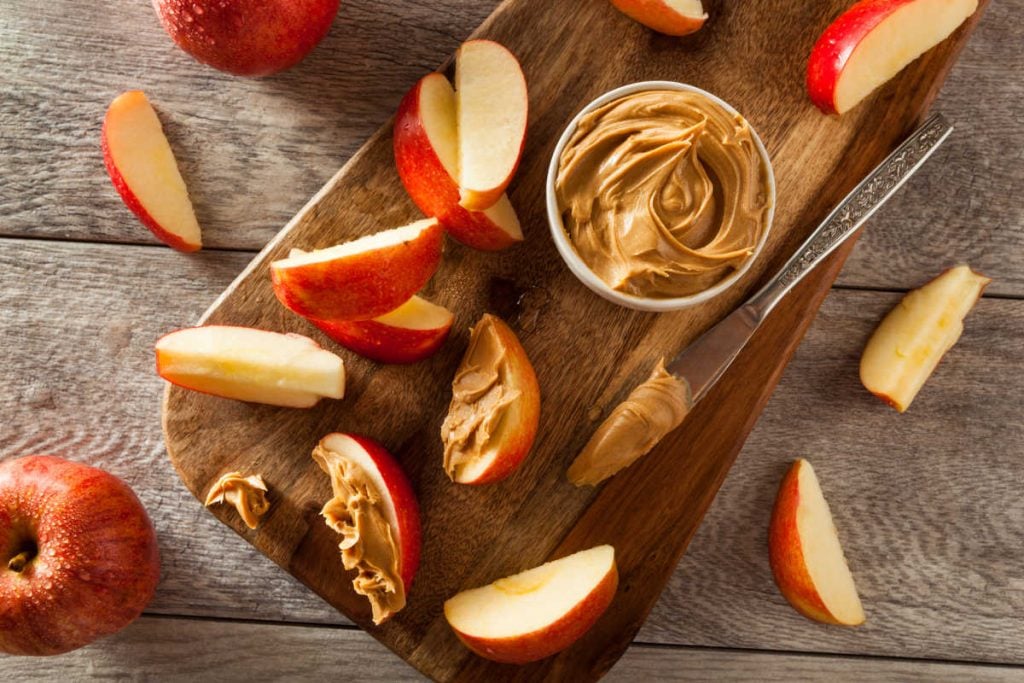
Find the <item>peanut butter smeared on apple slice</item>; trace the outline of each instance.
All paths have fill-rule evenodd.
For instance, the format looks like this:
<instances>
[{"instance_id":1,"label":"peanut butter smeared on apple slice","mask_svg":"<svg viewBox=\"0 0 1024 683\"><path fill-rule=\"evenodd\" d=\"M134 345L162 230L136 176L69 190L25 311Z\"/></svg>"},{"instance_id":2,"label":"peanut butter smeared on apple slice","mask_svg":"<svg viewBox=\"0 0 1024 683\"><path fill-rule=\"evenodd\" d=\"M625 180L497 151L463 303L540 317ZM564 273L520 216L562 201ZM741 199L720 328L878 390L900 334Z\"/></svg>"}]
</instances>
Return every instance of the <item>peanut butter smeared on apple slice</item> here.
<instances>
[{"instance_id":1,"label":"peanut butter smeared on apple slice","mask_svg":"<svg viewBox=\"0 0 1024 683\"><path fill-rule=\"evenodd\" d=\"M346 570L356 570L357 574L353 581L354 591L369 598L374 624L380 624L403 608L406 602L405 586L400 574L400 562L398 546L385 509L386 503L384 497L365 471L349 458L318 445L313 452L313 458L331 479L333 498L324 505L321 512L328 526L342 536L340 547L343 565Z\"/></svg>"},{"instance_id":2,"label":"peanut butter smeared on apple slice","mask_svg":"<svg viewBox=\"0 0 1024 683\"><path fill-rule=\"evenodd\" d=\"M208 493L204 504L208 507L217 504L228 504L234 506L244 523L251 529L257 529L263 515L270 509L270 504L266 497L267 487L261 475L257 474L248 477L237 471L226 473L215 482Z\"/></svg>"},{"instance_id":3,"label":"peanut butter smeared on apple slice","mask_svg":"<svg viewBox=\"0 0 1024 683\"><path fill-rule=\"evenodd\" d=\"M686 383L666 371L663 360L659 360L649 379L634 389L624 402L618 405L599 427L569 468L567 476L576 486L595 485L624 469L651 450L662 438L682 423L692 404Z\"/></svg>"},{"instance_id":4,"label":"peanut butter smeared on apple slice","mask_svg":"<svg viewBox=\"0 0 1024 683\"><path fill-rule=\"evenodd\" d=\"M486 313L472 330L469 346L453 380L453 394L448 414L440 430L444 447L444 468L450 478L455 482L477 484L496 481L509 475L521 462L531 447L537 429L540 396L535 374L520 343L510 328L497 317Z\"/></svg>"}]
</instances>

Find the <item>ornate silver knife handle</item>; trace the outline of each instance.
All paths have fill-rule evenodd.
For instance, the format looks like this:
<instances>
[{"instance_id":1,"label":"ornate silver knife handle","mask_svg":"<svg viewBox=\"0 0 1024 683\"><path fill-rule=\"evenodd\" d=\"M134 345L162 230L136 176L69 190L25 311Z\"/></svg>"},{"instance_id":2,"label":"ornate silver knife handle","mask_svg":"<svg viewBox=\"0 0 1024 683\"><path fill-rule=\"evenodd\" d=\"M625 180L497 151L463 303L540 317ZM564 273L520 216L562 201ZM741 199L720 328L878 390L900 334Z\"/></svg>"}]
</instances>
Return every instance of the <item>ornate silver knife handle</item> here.
<instances>
[{"instance_id":1,"label":"ornate silver knife handle","mask_svg":"<svg viewBox=\"0 0 1024 683\"><path fill-rule=\"evenodd\" d=\"M758 320L763 319L806 273L810 271L862 226L914 173L952 132L953 128L941 114L934 114L862 181L826 218L781 270L778 275L750 299L747 305Z\"/></svg>"}]
</instances>

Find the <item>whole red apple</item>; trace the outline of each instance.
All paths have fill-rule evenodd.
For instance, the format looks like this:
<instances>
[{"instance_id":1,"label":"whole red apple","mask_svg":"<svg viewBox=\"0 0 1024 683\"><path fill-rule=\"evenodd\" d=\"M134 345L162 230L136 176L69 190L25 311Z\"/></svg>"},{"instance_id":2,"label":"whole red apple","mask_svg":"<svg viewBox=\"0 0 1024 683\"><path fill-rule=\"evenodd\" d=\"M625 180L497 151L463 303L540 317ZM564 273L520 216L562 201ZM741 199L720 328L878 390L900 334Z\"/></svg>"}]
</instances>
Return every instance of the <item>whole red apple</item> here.
<instances>
[{"instance_id":1,"label":"whole red apple","mask_svg":"<svg viewBox=\"0 0 1024 683\"><path fill-rule=\"evenodd\" d=\"M0 652L18 655L51 655L70 651L119 630L137 618L153 596L160 574L157 540L150 520L134 492L119 478L98 469L52 456L28 456L0 462Z\"/></svg>"},{"instance_id":2,"label":"whole red apple","mask_svg":"<svg viewBox=\"0 0 1024 683\"><path fill-rule=\"evenodd\" d=\"M303 59L326 35L337 13L340 0L151 0L165 29L178 46L198 60L223 71L243 76L265 76L289 68Z\"/></svg>"}]
</instances>

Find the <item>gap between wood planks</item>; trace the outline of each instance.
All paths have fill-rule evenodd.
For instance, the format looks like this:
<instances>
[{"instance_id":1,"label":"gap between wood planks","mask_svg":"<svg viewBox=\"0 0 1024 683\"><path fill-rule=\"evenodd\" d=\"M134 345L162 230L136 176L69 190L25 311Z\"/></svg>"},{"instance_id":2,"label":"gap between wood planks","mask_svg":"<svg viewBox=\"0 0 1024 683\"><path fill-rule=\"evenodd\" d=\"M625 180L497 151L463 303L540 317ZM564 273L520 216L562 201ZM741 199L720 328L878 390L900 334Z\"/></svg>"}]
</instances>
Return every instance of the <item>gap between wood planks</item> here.
<instances>
[{"instance_id":1,"label":"gap between wood planks","mask_svg":"<svg viewBox=\"0 0 1024 683\"><path fill-rule=\"evenodd\" d=\"M45 242L106 247L134 247L160 249L169 249L166 245L152 242L114 241L101 241L76 238L34 235L6 234L0 232L0 240L36 242ZM879 287L845 284L833 284L830 290L871 292L884 293L906 293L910 288ZM206 253L218 253L233 254L246 253L254 255L258 254L261 250L246 248L214 247L202 249ZM1024 295L985 292L981 297L987 299L1017 301L1024 300Z\"/></svg>"}]
</instances>

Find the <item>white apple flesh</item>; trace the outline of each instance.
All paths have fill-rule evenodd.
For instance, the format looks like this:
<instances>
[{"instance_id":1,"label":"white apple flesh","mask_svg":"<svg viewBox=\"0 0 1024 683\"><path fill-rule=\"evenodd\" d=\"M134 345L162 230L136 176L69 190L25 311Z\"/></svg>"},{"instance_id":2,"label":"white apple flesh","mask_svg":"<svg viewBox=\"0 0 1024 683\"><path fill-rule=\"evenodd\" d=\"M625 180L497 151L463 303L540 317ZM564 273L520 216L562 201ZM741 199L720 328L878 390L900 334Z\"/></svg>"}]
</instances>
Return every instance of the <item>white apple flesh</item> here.
<instances>
[{"instance_id":1,"label":"white apple flesh","mask_svg":"<svg viewBox=\"0 0 1024 683\"><path fill-rule=\"evenodd\" d=\"M165 335L156 344L157 370L161 377L181 387L226 398L286 407L305 408L313 406L323 397L338 399L344 397L345 375L343 360L306 337L241 327L212 325L179 330Z\"/></svg>"},{"instance_id":2,"label":"white apple flesh","mask_svg":"<svg viewBox=\"0 0 1024 683\"><path fill-rule=\"evenodd\" d=\"M590 629L610 604L619 582L613 547L605 545L586 550L497 581L484 587L463 591L444 603L445 617L461 641L478 655L499 662L523 664L547 657L568 647Z\"/></svg>"},{"instance_id":3,"label":"white apple flesh","mask_svg":"<svg viewBox=\"0 0 1024 683\"><path fill-rule=\"evenodd\" d=\"M922 287L908 293L883 320L865 346L860 363L860 376L864 387L900 412L907 410L944 355L955 345L963 331L963 320L977 302L990 280L964 265L952 268Z\"/></svg>"},{"instance_id":4,"label":"white apple flesh","mask_svg":"<svg viewBox=\"0 0 1024 683\"><path fill-rule=\"evenodd\" d=\"M807 88L812 101L825 113L845 113L927 51L950 36L977 8L977 0L861 0L838 17L822 34L812 50L807 66Z\"/></svg>"},{"instance_id":5,"label":"white apple flesh","mask_svg":"<svg viewBox=\"0 0 1024 683\"><path fill-rule=\"evenodd\" d=\"M779 490L772 516L769 532L769 558L774 577L779 590L795 609L808 618L825 623L854 626L865 622L864 612L833 521L832 514L813 469L807 460L796 461L785 476Z\"/></svg>"},{"instance_id":6,"label":"white apple flesh","mask_svg":"<svg viewBox=\"0 0 1024 683\"><path fill-rule=\"evenodd\" d=\"M517 59L507 48L489 40L470 40L461 46L456 56L456 104L461 205L471 211L483 211L497 203L507 187L518 166L524 145L527 127L528 95L525 77Z\"/></svg>"}]
</instances>

